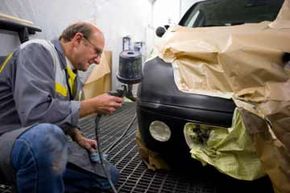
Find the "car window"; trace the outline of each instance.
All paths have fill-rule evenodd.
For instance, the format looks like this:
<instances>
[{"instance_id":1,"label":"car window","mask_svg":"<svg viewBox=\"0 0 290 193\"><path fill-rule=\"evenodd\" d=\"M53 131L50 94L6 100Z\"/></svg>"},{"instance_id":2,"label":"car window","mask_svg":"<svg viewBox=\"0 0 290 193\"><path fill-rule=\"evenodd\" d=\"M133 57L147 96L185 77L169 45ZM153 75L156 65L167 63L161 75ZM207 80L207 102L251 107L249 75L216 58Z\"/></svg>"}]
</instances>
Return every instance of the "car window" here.
<instances>
[{"instance_id":1,"label":"car window","mask_svg":"<svg viewBox=\"0 0 290 193\"><path fill-rule=\"evenodd\" d=\"M187 20L185 25L188 26L196 26L196 24L195 24L197 20L197 19L201 12L199 11L201 10L196 10L198 11L192 12L192 16Z\"/></svg>"},{"instance_id":2,"label":"car window","mask_svg":"<svg viewBox=\"0 0 290 193\"><path fill-rule=\"evenodd\" d=\"M257 23L263 21L273 21L276 17L283 3L283 0L207 0L195 4L189 9L181 20L179 25L190 27L215 26L227 26L240 24L247 23Z\"/></svg>"}]
</instances>

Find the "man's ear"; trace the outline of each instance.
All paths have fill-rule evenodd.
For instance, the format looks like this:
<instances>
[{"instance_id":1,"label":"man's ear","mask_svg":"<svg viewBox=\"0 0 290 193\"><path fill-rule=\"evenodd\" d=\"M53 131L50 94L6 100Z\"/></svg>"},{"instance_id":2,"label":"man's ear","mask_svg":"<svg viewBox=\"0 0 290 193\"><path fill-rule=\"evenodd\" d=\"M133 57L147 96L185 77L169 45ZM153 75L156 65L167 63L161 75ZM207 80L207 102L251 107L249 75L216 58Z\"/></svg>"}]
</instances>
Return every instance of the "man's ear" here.
<instances>
[{"instance_id":1,"label":"man's ear","mask_svg":"<svg viewBox=\"0 0 290 193\"><path fill-rule=\"evenodd\" d=\"M83 34L79 32L77 32L72 39L72 43L76 46L80 44L82 40L83 36Z\"/></svg>"},{"instance_id":2,"label":"man's ear","mask_svg":"<svg viewBox=\"0 0 290 193\"><path fill-rule=\"evenodd\" d=\"M74 35L73 39L78 42L82 42L81 41L83 38L84 37L82 33L78 32Z\"/></svg>"}]
</instances>

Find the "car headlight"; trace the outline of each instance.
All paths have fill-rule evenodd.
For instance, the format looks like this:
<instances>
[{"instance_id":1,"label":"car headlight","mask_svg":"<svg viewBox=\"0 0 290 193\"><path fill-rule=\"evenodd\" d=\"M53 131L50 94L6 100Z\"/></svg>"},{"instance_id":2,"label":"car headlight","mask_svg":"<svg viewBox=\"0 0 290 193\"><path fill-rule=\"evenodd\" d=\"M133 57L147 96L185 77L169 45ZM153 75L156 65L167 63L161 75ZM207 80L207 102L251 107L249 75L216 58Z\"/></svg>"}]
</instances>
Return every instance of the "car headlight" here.
<instances>
[{"instance_id":1,"label":"car headlight","mask_svg":"<svg viewBox=\"0 0 290 193\"><path fill-rule=\"evenodd\" d=\"M150 123L149 130L152 137L156 140L161 142L165 142L169 140L171 136L171 131L168 125L161 121L154 121Z\"/></svg>"}]
</instances>

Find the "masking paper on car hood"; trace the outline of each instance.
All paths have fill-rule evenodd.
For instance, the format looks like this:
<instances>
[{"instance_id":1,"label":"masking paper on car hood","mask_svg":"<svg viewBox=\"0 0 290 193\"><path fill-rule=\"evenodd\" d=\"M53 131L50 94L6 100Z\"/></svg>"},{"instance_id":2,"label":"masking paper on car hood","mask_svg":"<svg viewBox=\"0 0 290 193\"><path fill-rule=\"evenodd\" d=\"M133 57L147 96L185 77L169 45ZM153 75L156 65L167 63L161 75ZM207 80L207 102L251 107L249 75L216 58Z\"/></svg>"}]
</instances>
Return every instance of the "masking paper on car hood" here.
<instances>
[{"instance_id":1,"label":"masking paper on car hood","mask_svg":"<svg viewBox=\"0 0 290 193\"><path fill-rule=\"evenodd\" d=\"M269 27L269 22L263 22L258 24L247 24L238 26L222 27L187 28L179 26L174 27L171 32L166 34L164 40L159 46L159 56L164 60L173 64L176 83L178 87L181 91L212 95L209 93L220 93L220 97L227 96L241 97L253 101L262 101L273 98L274 99L283 100L283 95L273 95L268 87L273 87L276 83L283 84L287 83L289 76L289 69L282 61L282 55L286 52L290 52L290 29L274 29Z\"/></svg>"},{"instance_id":2,"label":"masking paper on car hood","mask_svg":"<svg viewBox=\"0 0 290 193\"><path fill-rule=\"evenodd\" d=\"M179 26L170 29L163 39L158 49L159 55L162 59L173 64L174 68L175 81L179 89L184 92L196 93L219 97L227 98L232 97L238 107L245 110L244 112L253 113L257 117L252 119L242 118L246 125L255 124L254 120L260 118L264 121L266 126L262 128L257 132L253 131L256 126L246 127L252 138L266 173L270 176L276 192L280 192L285 193L290 191L289 183L290 179L290 166L289 162L290 154L290 82L290 62L284 61L282 59L285 53L290 53L290 5L289 0L286 0L283 5L277 18L274 22L264 22L256 24L248 24L236 26L222 27L187 28ZM264 133L268 131L270 138L263 137ZM270 146L277 151L272 151L266 146ZM288 182L286 185L280 182ZM279 156L279 160L275 159ZM274 160L275 164L271 164Z\"/></svg>"}]
</instances>

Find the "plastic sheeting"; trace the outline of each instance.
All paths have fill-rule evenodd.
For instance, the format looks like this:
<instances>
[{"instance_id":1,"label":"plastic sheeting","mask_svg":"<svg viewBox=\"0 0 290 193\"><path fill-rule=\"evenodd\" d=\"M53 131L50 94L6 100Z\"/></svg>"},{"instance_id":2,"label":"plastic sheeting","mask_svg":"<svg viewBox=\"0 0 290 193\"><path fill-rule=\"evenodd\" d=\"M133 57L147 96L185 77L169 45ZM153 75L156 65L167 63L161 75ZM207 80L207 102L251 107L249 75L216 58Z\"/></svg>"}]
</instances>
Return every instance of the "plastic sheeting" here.
<instances>
[{"instance_id":1,"label":"plastic sheeting","mask_svg":"<svg viewBox=\"0 0 290 193\"><path fill-rule=\"evenodd\" d=\"M234 178L244 180L253 180L261 177L265 175L265 173L262 168L260 160L256 153L255 148L241 118L240 112L236 109L233 118L232 128L226 128L190 123L186 123L184 130L185 139L191 150L190 151L192 157L200 161L204 165L208 164L212 165L222 172Z\"/></svg>"},{"instance_id":2,"label":"plastic sheeting","mask_svg":"<svg viewBox=\"0 0 290 193\"><path fill-rule=\"evenodd\" d=\"M50 40L58 37L65 27L74 22L82 20L87 20L95 23L104 33L106 41L105 50L112 50L112 59L113 63L112 70L113 87L117 82L115 76L118 68L119 60L119 54L122 49L122 36L131 35L133 41L139 41L146 42L146 48L150 49L149 40L153 39L154 29L151 28L151 18L152 7L150 2L146 0L142 1L128 0L56 0L49 1L29 0L22 1L15 0L1 0L0 8L0 12L9 15L32 21L34 25L42 29L42 32L30 36L31 39L36 38L42 38ZM0 56L6 55L20 44L17 34L6 33L2 33L0 28Z\"/></svg>"}]
</instances>

